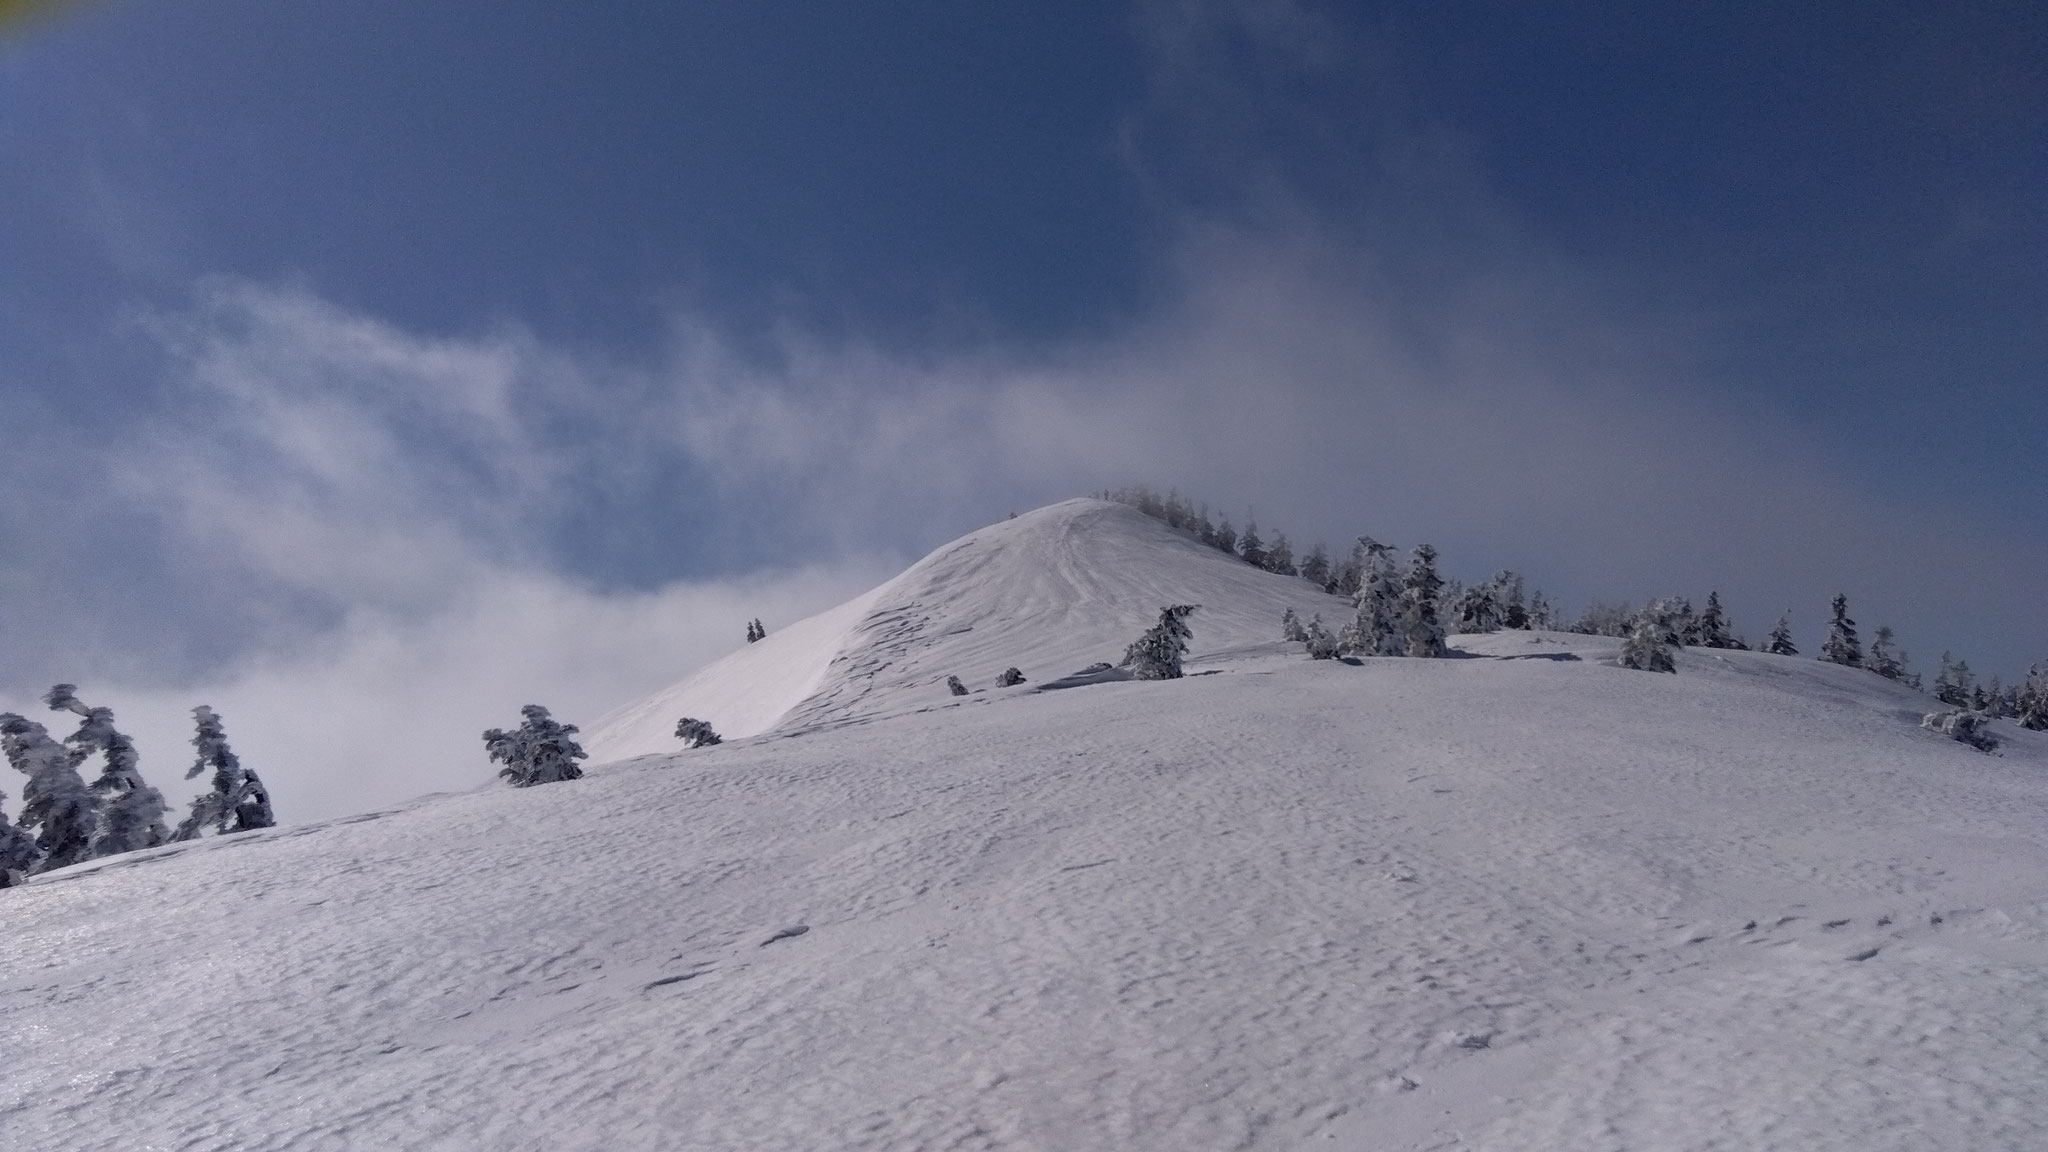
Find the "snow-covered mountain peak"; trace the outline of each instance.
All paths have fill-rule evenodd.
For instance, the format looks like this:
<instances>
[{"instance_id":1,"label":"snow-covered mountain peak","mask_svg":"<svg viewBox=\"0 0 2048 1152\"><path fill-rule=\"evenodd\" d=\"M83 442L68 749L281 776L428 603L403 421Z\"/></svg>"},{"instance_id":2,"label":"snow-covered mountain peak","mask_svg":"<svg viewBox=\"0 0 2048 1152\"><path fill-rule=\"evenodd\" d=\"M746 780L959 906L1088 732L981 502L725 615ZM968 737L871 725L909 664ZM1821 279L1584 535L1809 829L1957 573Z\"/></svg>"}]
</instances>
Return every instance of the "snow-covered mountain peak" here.
<instances>
[{"instance_id":1,"label":"snow-covered mountain peak","mask_svg":"<svg viewBox=\"0 0 2048 1152\"><path fill-rule=\"evenodd\" d=\"M1119 503L1075 498L978 529L939 548L898 576L857 598L751 643L673 685L603 717L586 742L595 762L678 750L674 724L683 715L707 720L728 739L861 720L929 706L948 699L946 679L956 675L971 689L992 689L998 673L1016 666L1033 684L1112 660L1171 603L1199 603L1189 655L1194 661L1277 640L1282 612L1291 606L1305 620L1319 613L1334 627L1349 613L1349 604L1299 579L1261 571Z\"/></svg>"}]
</instances>

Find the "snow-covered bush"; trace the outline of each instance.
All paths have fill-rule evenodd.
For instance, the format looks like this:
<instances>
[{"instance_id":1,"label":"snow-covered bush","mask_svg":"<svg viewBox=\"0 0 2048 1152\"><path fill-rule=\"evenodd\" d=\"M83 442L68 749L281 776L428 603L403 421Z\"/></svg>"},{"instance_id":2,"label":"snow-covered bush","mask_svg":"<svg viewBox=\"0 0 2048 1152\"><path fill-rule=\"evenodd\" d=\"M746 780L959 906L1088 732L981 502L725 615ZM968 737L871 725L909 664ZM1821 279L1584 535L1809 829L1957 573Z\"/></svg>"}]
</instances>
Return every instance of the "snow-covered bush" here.
<instances>
[{"instance_id":1,"label":"snow-covered bush","mask_svg":"<svg viewBox=\"0 0 2048 1152\"><path fill-rule=\"evenodd\" d=\"M1996 749L2001 742L1987 730L1990 718L1983 712L1970 709L1953 709L1928 713L1922 721L1923 728L1940 733L1988 753Z\"/></svg>"},{"instance_id":2,"label":"snow-covered bush","mask_svg":"<svg viewBox=\"0 0 2048 1152\"><path fill-rule=\"evenodd\" d=\"M708 722L700 719L685 717L678 721L674 735L683 742L685 747L691 749L722 744L722 739Z\"/></svg>"},{"instance_id":3,"label":"snow-covered bush","mask_svg":"<svg viewBox=\"0 0 2048 1152\"><path fill-rule=\"evenodd\" d=\"M956 696L964 696L969 695L969 690L956 675L948 675L946 684L951 695Z\"/></svg>"},{"instance_id":4,"label":"snow-covered bush","mask_svg":"<svg viewBox=\"0 0 2048 1152\"><path fill-rule=\"evenodd\" d=\"M267 791L254 771L244 767L228 745L221 719L209 706L201 705L192 710L197 730L192 742L198 754L185 779L192 779L211 768L213 772L212 789L193 798L188 814L171 838L180 841L197 838L210 825L217 835L270 827L275 823Z\"/></svg>"},{"instance_id":5,"label":"snow-covered bush","mask_svg":"<svg viewBox=\"0 0 2048 1152\"><path fill-rule=\"evenodd\" d=\"M997 676L996 683L998 687L1012 687L1024 683L1026 678L1017 667L1013 666L1006 669Z\"/></svg>"},{"instance_id":6,"label":"snow-covered bush","mask_svg":"<svg viewBox=\"0 0 2048 1152\"><path fill-rule=\"evenodd\" d=\"M1308 637L1307 633L1294 610L1289 606L1283 612L1281 623L1282 634L1285 641L1297 643L1305 641Z\"/></svg>"},{"instance_id":7,"label":"snow-covered bush","mask_svg":"<svg viewBox=\"0 0 2048 1152\"><path fill-rule=\"evenodd\" d=\"M1621 666L1641 671L1676 673L1670 640L1670 626L1668 618L1660 611L1661 602L1656 602L1638 613L1630 632L1623 642L1620 659Z\"/></svg>"},{"instance_id":8,"label":"snow-covered bush","mask_svg":"<svg viewBox=\"0 0 2048 1152\"><path fill-rule=\"evenodd\" d=\"M551 719L548 709L538 705L522 706L523 724L516 730L491 729L482 734L490 760L507 765L498 773L517 787L579 779L583 773L575 761L586 758L587 754L572 737L580 730L575 725L563 725Z\"/></svg>"},{"instance_id":9,"label":"snow-covered bush","mask_svg":"<svg viewBox=\"0 0 2048 1152\"><path fill-rule=\"evenodd\" d=\"M1313 659L1320 660L1335 659L1339 654L1340 645L1337 637L1328 630L1317 614L1304 631L1303 640L1307 654Z\"/></svg>"},{"instance_id":10,"label":"snow-covered bush","mask_svg":"<svg viewBox=\"0 0 2048 1152\"><path fill-rule=\"evenodd\" d=\"M1129 670L1133 679L1150 680L1179 678L1183 675L1182 661L1192 634L1186 620L1200 605L1180 604L1163 608L1158 623L1149 629L1128 647L1120 666Z\"/></svg>"}]
</instances>

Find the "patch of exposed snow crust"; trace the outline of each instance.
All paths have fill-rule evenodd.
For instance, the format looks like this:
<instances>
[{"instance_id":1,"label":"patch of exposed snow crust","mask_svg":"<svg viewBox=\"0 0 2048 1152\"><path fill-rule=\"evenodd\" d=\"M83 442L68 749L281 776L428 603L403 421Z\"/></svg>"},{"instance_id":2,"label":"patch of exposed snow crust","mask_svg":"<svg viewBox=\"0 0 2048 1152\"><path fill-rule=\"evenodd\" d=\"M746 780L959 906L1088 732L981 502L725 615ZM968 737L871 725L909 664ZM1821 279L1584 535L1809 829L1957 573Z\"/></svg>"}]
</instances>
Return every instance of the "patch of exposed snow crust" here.
<instances>
[{"instance_id":1,"label":"patch of exposed snow crust","mask_svg":"<svg viewBox=\"0 0 2048 1152\"><path fill-rule=\"evenodd\" d=\"M602 766L574 782L437 797L369 817L182 844L45 875L0 893L0 1115L8 1148L979 1149L1590 1149L1974 1152L2048 1147L2048 736L2000 723L1998 756L1920 729L1927 698L1867 672L1804 659L1686 649L1671 676L1619 668L1619 641L1538 632L1454 638L1455 658L1316 661L1281 643L1267 586L1142 589L1143 610L1195 598L1216 621L1203 664L1181 680L1036 687L1116 654L1151 618L1120 616L1111 566L1069 574L1001 547L938 554L796 657L763 657L822 672L784 736ZM1171 540L1098 523L1075 530L1160 582ZM1052 639L986 614L984 580L1041 588ZM979 687L1014 663L1032 683L953 700L945 674Z\"/></svg>"}]
</instances>

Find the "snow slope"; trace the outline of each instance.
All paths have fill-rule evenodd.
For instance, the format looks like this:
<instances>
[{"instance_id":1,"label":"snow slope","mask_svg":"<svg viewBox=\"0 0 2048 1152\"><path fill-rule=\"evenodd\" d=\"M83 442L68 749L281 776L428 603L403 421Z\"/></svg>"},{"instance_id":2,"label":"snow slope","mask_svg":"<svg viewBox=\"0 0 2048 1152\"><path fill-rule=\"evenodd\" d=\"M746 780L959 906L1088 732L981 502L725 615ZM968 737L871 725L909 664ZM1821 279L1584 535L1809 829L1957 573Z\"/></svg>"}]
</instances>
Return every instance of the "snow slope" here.
<instances>
[{"instance_id":1,"label":"snow slope","mask_svg":"<svg viewBox=\"0 0 2048 1152\"><path fill-rule=\"evenodd\" d=\"M918 676L987 674L958 655L880 670L846 710L745 742L603 766L576 783L438 797L350 820L181 845L52 874L0 894L0 1143L11 1149L995 1149L1992 1150L2048 1146L2048 737L1998 724L2005 755L1987 756L1916 727L1929 700L1869 674L1802 659L1686 651L1676 677L1615 668L1611 640L1505 632L1461 639L1460 659L1311 662L1279 643L1240 647L1180 681L930 696ZM935 578L919 608L930 653L1001 631L977 577ZM1100 526L1132 571L1090 577L1165 589L1184 557L1153 535ZM1023 553L980 568L1054 587Z\"/></svg>"},{"instance_id":2,"label":"snow slope","mask_svg":"<svg viewBox=\"0 0 2048 1152\"><path fill-rule=\"evenodd\" d=\"M605 716L585 743L595 762L678 750L675 723L682 716L702 717L727 738L865 719L929 705L947 697L946 678L955 674L972 688L988 688L1006 667L1017 666L1033 683L1062 676L1097 662L1121 660L1124 648L1175 602L1204 605L1193 619L1192 661L1275 639L1283 610L1293 607L1305 621L1320 612L1333 631L1352 615L1348 604L1297 579L1262 572L1189 538L1122 504L1078 498L1009 519L955 540L875 590L740 649L668 688Z\"/></svg>"}]
</instances>

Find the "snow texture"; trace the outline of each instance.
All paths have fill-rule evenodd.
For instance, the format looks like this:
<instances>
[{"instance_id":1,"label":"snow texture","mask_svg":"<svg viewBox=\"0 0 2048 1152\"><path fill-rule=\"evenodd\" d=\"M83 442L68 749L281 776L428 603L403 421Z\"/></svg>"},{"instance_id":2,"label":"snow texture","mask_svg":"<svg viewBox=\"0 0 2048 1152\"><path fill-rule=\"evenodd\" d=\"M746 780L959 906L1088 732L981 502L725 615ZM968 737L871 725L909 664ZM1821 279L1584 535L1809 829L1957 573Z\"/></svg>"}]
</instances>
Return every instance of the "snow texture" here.
<instances>
[{"instance_id":1,"label":"snow texture","mask_svg":"<svg viewBox=\"0 0 2048 1152\"><path fill-rule=\"evenodd\" d=\"M2048 736L2012 727L1998 757L1919 728L1926 697L1864 670L1744 652L1681 651L1675 678L1618 669L1619 640L1536 631L1459 637L1446 660L1311 661L1273 635L1275 577L1240 565L1192 576L1176 540L1079 505L942 551L803 656L781 654L810 723L718 750L599 764L575 782L438 797L345 820L180 843L44 874L0 893L0 1110L9 1149L141 1149L1217 1149L1958 1152L2048 1146ZM1110 656L1169 602L1205 604L1186 678L946 697L936 668L1076 667ZM1116 563L1063 570L1071 540ZM1040 617L1015 611L1018 590L1046 592Z\"/></svg>"}]
</instances>

